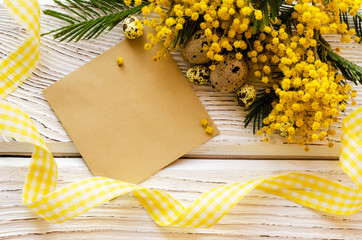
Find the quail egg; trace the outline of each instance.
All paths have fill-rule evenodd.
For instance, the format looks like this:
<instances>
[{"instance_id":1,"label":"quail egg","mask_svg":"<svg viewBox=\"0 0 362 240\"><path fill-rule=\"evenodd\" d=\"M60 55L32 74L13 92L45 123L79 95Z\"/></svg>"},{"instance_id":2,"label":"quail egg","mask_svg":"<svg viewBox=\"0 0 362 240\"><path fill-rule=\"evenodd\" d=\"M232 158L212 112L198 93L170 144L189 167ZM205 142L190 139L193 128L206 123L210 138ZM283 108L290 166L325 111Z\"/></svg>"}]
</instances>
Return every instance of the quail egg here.
<instances>
[{"instance_id":1,"label":"quail egg","mask_svg":"<svg viewBox=\"0 0 362 240\"><path fill-rule=\"evenodd\" d=\"M191 83L200 84L205 84L209 81L209 77L210 71L208 67L201 65L197 65L188 69L187 73L186 74L187 77Z\"/></svg>"},{"instance_id":2,"label":"quail egg","mask_svg":"<svg viewBox=\"0 0 362 240\"><path fill-rule=\"evenodd\" d=\"M241 87L241 88L237 90L237 100L240 106L246 108L244 107L249 107L254 101L256 97L256 92L255 88L251 85L250 84L246 84Z\"/></svg>"},{"instance_id":3,"label":"quail egg","mask_svg":"<svg viewBox=\"0 0 362 240\"><path fill-rule=\"evenodd\" d=\"M129 16L123 20L123 23L122 28L125 35L128 39L135 39L143 35L143 28L142 24L137 18L133 16Z\"/></svg>"}]
</instances>

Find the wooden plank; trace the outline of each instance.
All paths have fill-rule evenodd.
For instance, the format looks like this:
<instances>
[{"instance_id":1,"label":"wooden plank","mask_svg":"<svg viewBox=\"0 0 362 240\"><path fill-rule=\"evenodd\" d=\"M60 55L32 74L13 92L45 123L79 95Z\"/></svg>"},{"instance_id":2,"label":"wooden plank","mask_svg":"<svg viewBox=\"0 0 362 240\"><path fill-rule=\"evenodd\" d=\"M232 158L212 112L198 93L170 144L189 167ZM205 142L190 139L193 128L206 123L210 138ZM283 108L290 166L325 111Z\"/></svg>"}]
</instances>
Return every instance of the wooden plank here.
<instances>
[{"instance_id":1,"label":"wooden plank","mask_svg":"<svg viewBox=\"0 0 362 240\"><path fill-rule=\"evenodd\" d=\"M28 170L29 158L0 158L0 239L7 239L168 239L265 239L359 239L362 228L362 213L346 216L330 215L306 208L285 199L257 190L253 190L243 199L216 225L207 229L182 228L178 227L160 227L154 223L136 199L130 194L119 197L73 219L61 224L53 225L41 219L21 203L21 194L25 176ZM143 186L159 189L166 191L186 206L199 196L203 192L222 184L232 183L296 171L314 174L353 187L353 183L341 170L336 161L306 161L276 160L272 161L258 160L228 160L182 159L162 170L142 183ZM71 182L92 176L80 158L62 158L57 160L59 168L59 188Z\"/></svg>"},{"instance_id":2,"label":"wooden plank","mask_svg":"<svg viewBox=\"0 0 362 240\"><path fill-rule=\"evenodd\" d=\"M31 117L42 136L56 155L67 155L80 156L71 141L47 103L42 93L43 89L49 86L77 68L103 52L124 38L121 28L117 27L108 34L100 36L97 40L81 41L77 43L60 43L53 40L51 36L42 36L41 60L38 68L30 78L15 91L7 97L5 101L14 103L21 107ZM285 140L278 135L273 136L269 145L262 142L262 137L253 135L251 127L244 128L243 123L246 113L237 104L234 100L234 94L223 94L213 91L210 86L197 86L193 85L194 89L221 132L221 134L204 145L191 152L187 156L200 158L206 154L211 157L253 157L311 158L322 157L337 158L339 149L339 139L341 132L341 123L335 125L337 136L332 139L336 146L332 150L327 149L325 143L312 147L312 152L306 154L301 147L294 145L286 145ZM24 32L7 14L4 8L0 6L0 59L22 42ZM362 45L354 43L342 45L335 36L328 36L333 48L338 46L342 47L342 55L358 64L362 64ZM0 150L3 154L18 155L25 155L32 151L30 147L24 147L23 143L8 144L15 142L12 138L0 137ZM47 32L64 23L47 16L42 16L42 32ZM182 71L186 71L190 65L183 61L179 51L173 54ZM355 87L359 92L356 100L359 105L346 109L346 115L362 103L362 87ZM57 9L49 4L48 0L41 4L42 9L49 8ZM278 148L278 152L272 150Z\"/></svg>"}]
</instances>

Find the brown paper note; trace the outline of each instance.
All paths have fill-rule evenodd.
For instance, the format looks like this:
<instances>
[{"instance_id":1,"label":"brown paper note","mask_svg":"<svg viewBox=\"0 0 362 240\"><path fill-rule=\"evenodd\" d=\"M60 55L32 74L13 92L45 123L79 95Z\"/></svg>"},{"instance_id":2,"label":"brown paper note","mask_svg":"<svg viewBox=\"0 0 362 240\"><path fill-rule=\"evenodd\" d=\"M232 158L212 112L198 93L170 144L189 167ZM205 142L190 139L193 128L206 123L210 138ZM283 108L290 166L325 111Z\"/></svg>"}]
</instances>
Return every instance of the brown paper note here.
<instances>
[{"instance_id":1,"label":"brown paper note","mask_svg":"<svg viewBox=\"0 0 362 240\"><path fill-rule=\"evenodd\" d=\"M93 174L133 183L138 183L172 162L199 145L207 141L219 133L215 126L213 134L206 134L200 123L200 119L210 118L200 101L172 58L164 59L159 63L152 60L158 49L144 50L145 37L134 40L125 40L110 49L51 86L43 91L45 96ZM116 58L121 56L124 60L124 66L118 67Z\"/></svg>"}]
</instances>

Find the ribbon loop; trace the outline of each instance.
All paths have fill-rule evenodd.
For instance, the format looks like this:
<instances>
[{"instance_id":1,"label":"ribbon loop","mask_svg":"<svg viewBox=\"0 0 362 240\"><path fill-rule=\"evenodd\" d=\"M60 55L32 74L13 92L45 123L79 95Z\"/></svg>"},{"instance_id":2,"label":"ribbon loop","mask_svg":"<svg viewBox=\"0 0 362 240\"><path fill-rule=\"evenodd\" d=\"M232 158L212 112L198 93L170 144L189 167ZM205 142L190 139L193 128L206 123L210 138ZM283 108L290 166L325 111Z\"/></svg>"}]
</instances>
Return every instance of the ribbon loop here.
<instances>
[{"instance_id":1,"label":"ribbon loop","mask_svg":"<svg viewBox=\"0 0 362 240\"><path fill-rule=\"evenodd\" d=\"M23 44L17 47L18 48L7 57L0 60L0 100L4 99L9 94L13 91L25 81L36 68L39 60L40 50L40 9L37 0L19 0L15 1L9 0L5 0L5 5L8 12L18 23L21 26L25 29L28 35Z\"/></svg>"}]
</instances>

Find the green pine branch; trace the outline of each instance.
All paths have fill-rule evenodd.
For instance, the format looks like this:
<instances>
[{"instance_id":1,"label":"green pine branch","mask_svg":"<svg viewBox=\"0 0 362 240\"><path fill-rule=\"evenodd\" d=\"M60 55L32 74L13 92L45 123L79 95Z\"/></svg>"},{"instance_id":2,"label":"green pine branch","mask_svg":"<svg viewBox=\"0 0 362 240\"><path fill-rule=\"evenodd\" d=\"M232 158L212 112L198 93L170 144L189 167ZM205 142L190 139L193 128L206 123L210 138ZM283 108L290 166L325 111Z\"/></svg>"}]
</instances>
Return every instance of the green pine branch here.
<instances>
[{"instance_id":1,"label":"green pine branch","mask_svg":"<svg viewBox=\"0 0 362 240\"><path fill-rule=\"evenodd\" d=\"M347 29L351 29L352 28L356 30L356 36L360 37L361 39L362 35L362 14L358 12L357 12L355 16L352 17L352 21L348 21L350 20L349 15L348 13L343 13L341 12L339 16L340 16L340 21L345 23L347 25ZM351 24L352 22L352 26Z\"/></svg>"},{"instance_id":2,"label":"green pine branch","mask_svg":"<svg viewBox=\"0 0 362 240\"><path fill-rule=\"evenodd\" d=\"M280 14L278 18L281 20L282 24L285 24L286 26L286 32L290 35L292 35L293 32L296 27L297 24L295 19L292 18L292 14L295 10L294 11L294 6L288 5L282 5L280 8Z\"/></svg>"},{"instance_id":3,"label":"green pine branch","mask_svg":"<svg viewBox=\"0 0 362 240\"><path fill-rule=\"evenodd\" d=\"M317 53L322 62L330 62L335 68L340 70L340 71L347 80L351 81L357 85L362 83L362 67L359 66L353 63L334 52L330 49L330 46L322 36L319 36L318 42L319 42Z\"/></svg>"},{"instance_id":4,"label":"green pine branch","mask_svg":"<svg viewBox=\"0 0 362 240\"><path fill-rule=\"evenodd\" d=\"M183 28L177 32L176 38L175 39L172 45L173 48L177 48L181 45L185 43L187 39L191 36L193 36L194 33L200 29L201 18L200 18L196 21L194 21L188 18L183 26Z\"/></svg>"},{"instance_id":5,"label":"green pine branch","mask_svg":"<svg viewBox=\"0 0 362 240\"><path fill-rule=\"evenodd\" d=\"M272 103L277 97L273 91L270 92L272 93L266 93L265 90L260 90L257 95L255 100L252 105L245 109L245 111L249 111L245 118L244 123L245 129L252 121L253 123L253 133L255 134L257 130L259 130L263 125L263 119L267 117L270 113L272 110Z\"/></svg>"},{"instance_id":6,"label":"green pine branch","mask_svg":"<svg viewBox=\"0 0 362 240\"><path fill-rule=\"evenodd\" d=\"M142 5L136 6L133 5L129 7L121 0L66 0L67 4L57 0L53 0L70 14L47 9L43 11L43 13L64 21L68 23L67 25L43 34L43 35L52 34L54 38L60 41L70 41L74 40L76 42L83 39L87 40L93 38L97 38L102 33L107 30L108 31L112 30L114 27L128 16L141 12L142 8L149 3L145 0Z\"/></svg>"},{"instance_id":7,"label":"green pine branch","mask_svg":"<svg viewBox=\"0 0 362 240\"><path fill-rule=\"evenodd\" d=\"M356 35L361 38L362 38L362 14L358 12L357 12L355 16L353 17L353 21L356 32ZM360 43L362 42L361 40Z\"/></svg>"},{"instance_id":8,"label":"green pine branch","mask_svg":"<svg viewBox=\"0 0 362 240\"><path fill-rule=\"evenodd\" d=\"M347 60L331 50L327 48L326 50L327 54L327 60L331 62L337 68L338 68L347 80L351 81L357 85L362 83L362 67L359 66Z\"/></svg>"},{"instance_id":9,"label":"green pine branch","mask_svg":"<svg viewBox=\"0 0 362 240\"><path fill-rule=\"evenodd\" d=\"M260 20L257 20L254 15L252 12L250 17L253 19L253 34L256 34L263 30L266 25L267 27L270 23L270 20L276 20L278 17L280 13L280 9L283 5L286 2L283 0L249 0L247 1L253 5L255 9L259 9L263 12L263 16L264 18Z\"/></svg>"}]
</instances>

